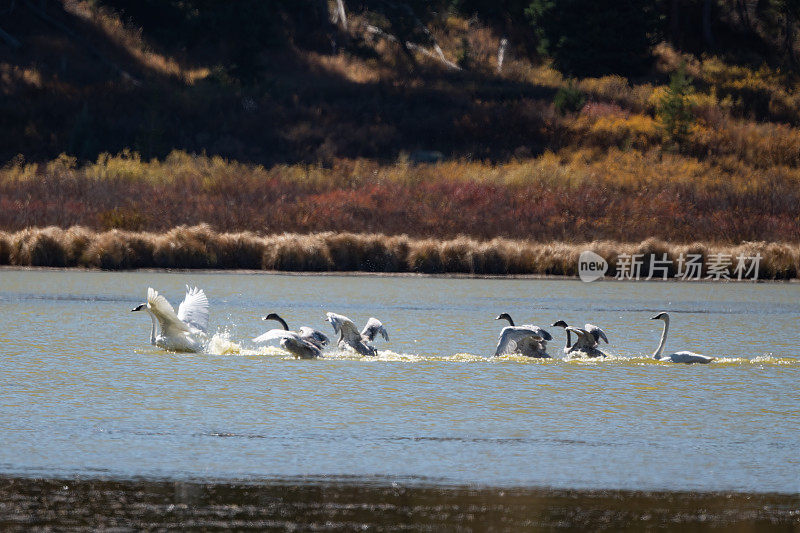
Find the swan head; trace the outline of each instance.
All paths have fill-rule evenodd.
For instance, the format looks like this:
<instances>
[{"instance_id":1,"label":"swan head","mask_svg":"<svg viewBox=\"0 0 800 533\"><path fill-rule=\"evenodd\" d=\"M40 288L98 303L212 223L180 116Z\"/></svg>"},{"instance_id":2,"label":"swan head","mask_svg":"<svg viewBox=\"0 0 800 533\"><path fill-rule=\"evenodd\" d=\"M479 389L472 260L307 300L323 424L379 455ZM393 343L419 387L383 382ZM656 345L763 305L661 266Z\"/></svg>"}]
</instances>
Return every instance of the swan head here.
<instances>
[{"instance_id":1,"label":"swan head","mask_svg":"<svg viewBox=\"0 0 800 533\"><path fill-rule=\"evenodd\" d=\"M507 313L502 313L496 317L495 320L501 320L506 319L504 320L512 321L512 320L509 314Z\"/></svg>"},{"instance_id":2,"label":"swan head","mask_svg":"<svg viewBox=\"0 0 800 533\"><path fill-rule=\"evenodd\" d=\"M262 316L262 320L278 320L280 317L275 313L269 313L269 314L263 317Z\"/></svg>"},{"instance_id":3,"label":"swan head","mask_svg":"<svg viewBox=\"0 0 800 533\"><path fill-rule=\"evenodd\" d=\"M669 314L666 312L662 312L658 314L652 317L651 316L651 320L661 319L662 320L669 320Z\"/></svg>"},{"instance_id":4,"label":"swan head","mask_svg":"<svg viewBox=\"0 0 800 533\"><path fill-rule=\"evenodd\" d=\"M131 310L131 312L135 312L144 310L148 304L142 303Z\"/></svg>"},{"instance_id":5,"label":"swan head","mask_svg":"<svg viewBox=\"0 0 800 533\"><path fill-rule=\"evenodd\" d=\"M568 325L565 321L561 320L557 320L559 321L553 323L551 327L559 327L566 328L569 326Z\"/></svg>"}]
</instances>

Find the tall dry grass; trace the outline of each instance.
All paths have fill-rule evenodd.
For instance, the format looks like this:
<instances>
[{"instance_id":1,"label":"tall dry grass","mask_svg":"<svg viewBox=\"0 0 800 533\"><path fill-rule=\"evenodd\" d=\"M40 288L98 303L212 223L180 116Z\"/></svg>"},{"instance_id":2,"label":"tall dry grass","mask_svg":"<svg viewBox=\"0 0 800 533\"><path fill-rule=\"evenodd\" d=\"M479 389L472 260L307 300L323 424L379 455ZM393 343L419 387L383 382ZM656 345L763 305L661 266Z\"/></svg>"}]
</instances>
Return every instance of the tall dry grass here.
<instances>
[{"instance_id":1,"label":"tall dry grass","mask_svg":"<svg viewBox=\"0 0 800 533\"><path fill-rule=\"evenodd\" d=\"M415 239L404 235L362 234L327 232L304 235L287 233L262 236L251 233L217 233L207 225L176 227L165 233L110 231L96 232L80 227L64 229L55 227L33 228L11 233L0 233L0 264L16 266L83 267L113 270L143 268L223 269L256 269L286 271L354 271L377 272L454 273L489 275L530 274L577 276L579 253L590 249L610 261L610 276L617 268L616 259L622 254L645 254L641 275L647 276L651 254L661 259L664 253L676 266L680 254L700 254L705 264L713 254L729 254L733 259L729 274L734 277L735 258L741 254L750 257L761 254L759 279L796 279L800 270L800 245L762 242L749 242L733 246L698 243L673 245L656 239L650 239L637 243L598 241L584 243L540 242L499 238L484 240L461 237L447 240ZM673 267L669 276L677 275Z\"/></svg>"}]
</instances>

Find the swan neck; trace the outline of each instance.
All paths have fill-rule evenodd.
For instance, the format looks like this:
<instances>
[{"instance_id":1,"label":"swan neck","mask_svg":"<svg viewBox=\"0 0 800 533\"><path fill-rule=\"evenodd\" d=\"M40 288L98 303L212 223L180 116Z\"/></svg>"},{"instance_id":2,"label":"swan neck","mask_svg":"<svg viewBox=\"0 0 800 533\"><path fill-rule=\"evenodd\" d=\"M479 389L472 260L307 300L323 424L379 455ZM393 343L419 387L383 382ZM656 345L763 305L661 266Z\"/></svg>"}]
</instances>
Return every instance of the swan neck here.
<instances>
[{"instance_id":1,"label":"swan neck","mask_svg":"<svg viewBox=\"0 0 800 533\"><path fill-rule=\"evenodd\" d=\"M509 322L510 326L514 327L515 325L515 324L512 318L508 315L507 314L504 318Z\"/></svg>"},{"instance_id":2,"label":"swan neck","mask_svg":"<svg viewBox=\"0 0 800 533\"><path fill-rule=\"evenodd\" d=\"M146 309L151 319L152 324L151 328L150 339L150 344L152 345L156 345L156 320L155 316L150 309Z\"/></svg>"},{"instance_id":3,"label":"swan neck","mask_svg":"<svg viewBox=\"0 0 800 533\"><path fill-rule=\"evenodd\" d=\"M282 326L284 330L289 331L289 328L287 322L281 317L277 315L276 314L274 320L278 321Z\"/></svg>"},{"instance_id":4,"label":"swan neck","mask_svg":"<svg viewBox=\"0 0 800 533\"><path fill-rule=\"evenodd\" d=\"M567 349L568 350L571 346L571 332L568 330L566 330L566 342L565 349Z\"/></svg>"},{"instance_id":5,"label":"swan neck","mask_svg":"<svg viewBox=\"0 0 800 533\"><path fill-rule=\"evenodd\" d=\"M664 321L664 327L660 341L657 350L653 353L653 358L660 359L664 349L666 342L669 326L669 318L667 317L663 319Z\"/></svg>"}]
</instances>

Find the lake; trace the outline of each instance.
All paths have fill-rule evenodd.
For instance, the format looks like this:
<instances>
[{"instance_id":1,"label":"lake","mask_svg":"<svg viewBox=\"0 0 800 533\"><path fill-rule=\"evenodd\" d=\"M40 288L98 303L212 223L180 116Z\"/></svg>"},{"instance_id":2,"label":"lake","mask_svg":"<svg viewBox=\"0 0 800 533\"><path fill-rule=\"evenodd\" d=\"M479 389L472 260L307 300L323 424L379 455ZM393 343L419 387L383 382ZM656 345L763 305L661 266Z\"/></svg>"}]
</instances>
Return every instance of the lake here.
<instances>
[{"instance_id":1,"label":"lake","mask_svg":"<svg viewBox=\"0 0 800 533\"><path fill-rule=\"evenodd\" d=\"M0 424L4 429L0 457L0 475L16 476L131 478L183 480L344 479L424 485L593 489L800 493L800 399L797 330L800 313L800 283L583 282L567 280L172 272L0 271ZM376 341L379 357L362 357L329 348L321 360L295 360L276 346L255 346L249 339L277 325L259 318L276 311L294 328L307 324L334 336L323 315L327 310L347 315L361 327L371 315L385 322L391 341ZM148 285L158 289L177 308L187 283L204 288L211 302L211 340L204 354L176 354L149 345L149 317L129 310L144 301ZM545 326L555 338L549 345L552 361L515 356L490 358L503 325L493 318L504 311L520 322ZM606 360L563 360L564 330L548 326L557 320L600 325L609 337ZM691 350L719 358L709 365L676 365L651 360L661 334L662 322L648 319L661 310L673 316L666 351Z\"/></svg>"}]
</instances>

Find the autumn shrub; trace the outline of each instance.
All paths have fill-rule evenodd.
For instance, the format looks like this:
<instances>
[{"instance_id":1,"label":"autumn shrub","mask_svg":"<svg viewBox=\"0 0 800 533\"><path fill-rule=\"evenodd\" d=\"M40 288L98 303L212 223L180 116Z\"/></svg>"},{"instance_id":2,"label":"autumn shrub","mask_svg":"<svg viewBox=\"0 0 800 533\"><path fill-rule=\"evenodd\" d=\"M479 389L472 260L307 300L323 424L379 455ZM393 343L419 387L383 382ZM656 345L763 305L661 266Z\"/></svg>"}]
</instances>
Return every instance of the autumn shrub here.
<instances>
[{"instance_id":1,"label":"autumn shrub","mask_svg":"<svg viewBox=\"0 0 800 533\"><path fill-rule=\"evenodd\" d=\"M702 240L731 243L766 240L795 242L800 230L795 208L800 202L800 132L786 125L755 124L728 118L716 129L698 123L691 131L682 155L660 151L657 121L646 115L630 114L615 104L593 102L569 120L570 134L588 145L584 148L568 149L504 163L477 161L448 161L435 165L382 164L366 161L339 160L331 167L288 165L266 168L176 152L164 161L136 161L132 156L112 157L100 163L73 167L71 162L0 169L0 228L11 232L31 227L83 227L88 230L133 229L164 233L206 224L204 231L188 229L154 245L154 253L163 267L193 258L205 268L261 268L262 254L256 240L266 234L335 232L339 237L328 245L337 265L347 259L354 269L396 269L398 253L344 234L408 235L414 237L490 239L497 238L579 241L595 240L638 241L654 237L674 243ZM75 264L87 239L77 234L68 241L78 249L38 253L44 262ZM139 217L135 226L104 223L101 214L121 208ZM233 240L215 241L208 233L223 230L240 235ZM474 263L478 258L457 258L447 249L447 261ZM23 242L17 248L46 250L48 246ZM123 175L106 169L118 164L129 168ZM347 251L356 242L359 253Z\"/></svg>"},{"instance_id":2,"label":"autumn shrub","mask_svg":"<svg viewBox=\"0 0 800 533\"><path fill-rule=\"evenodd\" d=\"M571 84L567 86L559 88L556 92L553 101L556 111L563 115L580 111L586 101L584 94L577 88Z\"/></svg>"}]
</instances>

